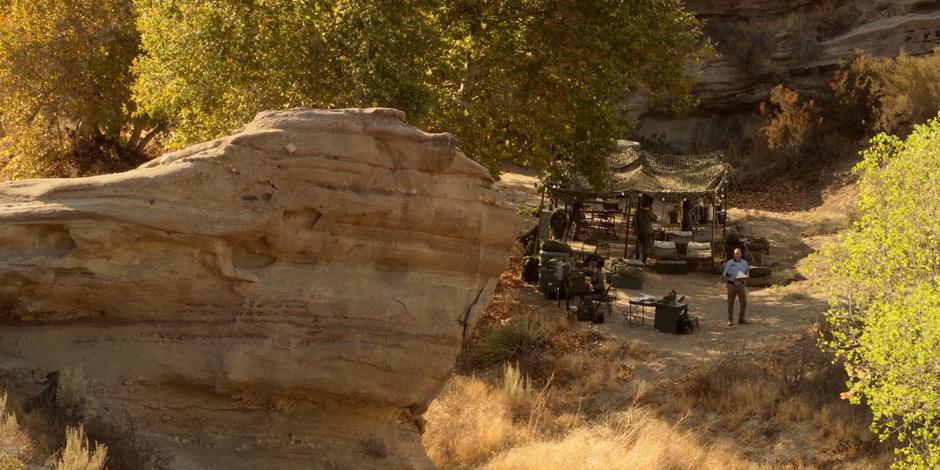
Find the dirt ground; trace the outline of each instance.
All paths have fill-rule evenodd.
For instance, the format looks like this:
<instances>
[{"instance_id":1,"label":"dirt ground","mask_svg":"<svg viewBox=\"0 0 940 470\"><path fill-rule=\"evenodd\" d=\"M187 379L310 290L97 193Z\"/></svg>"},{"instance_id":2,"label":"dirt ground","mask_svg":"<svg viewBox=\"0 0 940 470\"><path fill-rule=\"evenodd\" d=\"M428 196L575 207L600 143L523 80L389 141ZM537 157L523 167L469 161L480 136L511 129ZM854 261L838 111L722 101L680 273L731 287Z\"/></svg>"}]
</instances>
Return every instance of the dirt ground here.
<instances>
[{"instance_id":1,"label":"dirt ground","mask_svg":"<svg viewBox=\"0 0 940 470\"><path fill-rule=\"evenodd\" d=\"M754 349L768 350L792 343L794 335L806 330L827 308L826 301L812 279L811 254L835 238L835 232L849 225L847 215L854 206L855 192L851 185L832 192L824 193L822 206L806 211L781 212L735 209L729 209L729 223L737 225L747 234L764 236L771 242L771 251L765 262L786 287L748 288L747 325L727 326L726 285L719 276L703 272L693 272L687 275L665 275L649 271L643 272L643 289L619 289L613 316L601 325L586 324L585 328L596 328L607 336L624 341L640 340L652 346L652 353L646 361L637 364L633 372L636 379L654 384L688 370L694 362L705 360L728 350ZM675 335L660 333L653 328L653 311L648 309L643 326L629 327L623 319L629 307L626 299L646 294L660 298L672 291L686 298L690 314L699 319L700 331L692 335ZM534 190L536 174L513 166L504 172L500 184L503 193L513 204L538 207L540 197ZM556 302L545 298L532 286L521 293L525 301L544 311L561 311ZM735 304L735 315L737 319L739 306Z\"/></svg>"},{"instance_id":2,"label":"dirt ground","mask_svg":"<svg viewBox=\"0 0 940 470\"><path fill-rule=\"evenodd\" d=\"M857 192L852 184L821 192L821 204L813 208L787 212L779 212L734 208L729 209L729 224L747 235L767 237L772 247L763 265L772 267L778 286L748 289L747 325L727 326L726 285L719 276L703 272L693 272L687 275L664 275L649 271L643 272L643 289L620 289L612 317L603 324L580 323L578 328L595 329L607 337L624 343L639 341L650 345L650 353L640 360L631 360L632 380L636 390L663 391L672 380L681 378L696 367L731 351L736 354L763 353L794 347L796 339L803 335L826 310L827 302L813 271L813 253L836 239L837 233L851 225L857 202ZM727 450L759 466L777 467L776 459L784 458L788 461L817 461L826 450L813 449L814 435L805 425L795 425L769 442L773 449L764 448L759 444L742 444L734 433L713 428L707 421L691 420L682 425L697 430L706 427L715 447ZM656 297L665 296L671 289L686 297L690 313L699 319L700 331L691 335L675 335L660 333L653 328L653 311L649 308L642 326L632 327L625 322L624 314L628 309L627 298L647 294ZM537 175L518 168L507 168L500 184L503 194L517 206L534 207L539 206L539 196L534 190ZM547 315L561 315L565 306L544 298L535 286L527 286L519 292L520 299ZM837 466L841 468L870 468L871 462L846 454L848 459ZM824 461L826 466L842 458ZM535 222L534 217L525 219L529 225Z\"/></svg>"}]
</instances>

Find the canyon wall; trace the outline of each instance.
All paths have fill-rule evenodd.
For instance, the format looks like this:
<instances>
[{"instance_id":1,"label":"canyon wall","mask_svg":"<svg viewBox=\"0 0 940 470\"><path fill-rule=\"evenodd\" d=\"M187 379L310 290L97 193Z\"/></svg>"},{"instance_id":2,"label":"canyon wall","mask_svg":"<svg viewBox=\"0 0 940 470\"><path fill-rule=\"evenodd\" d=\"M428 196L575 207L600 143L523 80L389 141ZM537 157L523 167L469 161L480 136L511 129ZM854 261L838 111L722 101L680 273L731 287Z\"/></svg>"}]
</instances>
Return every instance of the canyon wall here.
<instances>
[{"instance_id":1,"label":"canyon wall","mask_svg":"<svg viewBox=\"0 0 940 470\"><path fill-rule=\"evenodd\" d=\"M648 109L641 98L636 101L634 109L641 118L639 127L632 137L667 144L681 151L706 151L721 147L730 140L746 138L755 128L755 118L760 102L766 100L773 85L782 84L809 96L818 96L828 91L833 72L842 64L849 62L861 51L876 56L897 56L902 50L911 55L930 54L940 43L940 2L933 0L852 0L833 2L802 0L685 0L686 6L703 21L705 34L716 46L718 55L703 61L695 93L701 104L687 116L678 117L659 114Z\"/></svg>"}]
</instances>

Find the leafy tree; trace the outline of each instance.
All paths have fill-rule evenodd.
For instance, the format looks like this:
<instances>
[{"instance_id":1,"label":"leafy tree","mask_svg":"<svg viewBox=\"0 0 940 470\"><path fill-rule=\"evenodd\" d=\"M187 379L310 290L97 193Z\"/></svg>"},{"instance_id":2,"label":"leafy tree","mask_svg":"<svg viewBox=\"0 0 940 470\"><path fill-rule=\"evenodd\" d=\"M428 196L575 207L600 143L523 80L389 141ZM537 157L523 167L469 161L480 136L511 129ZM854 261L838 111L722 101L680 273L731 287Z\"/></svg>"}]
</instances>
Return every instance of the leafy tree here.
<instances>
[{"instance_id":1,"label":"leafy tree","mask_svg":"<svg viewBox=\"0 0 940 470\"><path fill-rule=\"evenodd\" d=\"M833 332L823 344L847 361L851 388L846 396L856 403L866 400L874 414L873 428L884 439L894 434L903 444L897 468L940 468L940 355L940 233L940 120L935 119L917 127L905 141L883 134L875 138L856 169L861 175L861 218L843 238L839 247L828 251L833 292L827 318Z\"/></svg>"},{"instance_id":2,"label":"leafy tree","mask_svg":"<svg viewBox=\"0 0 940 470\"><path fill-rule=\"evenodd\" d=\"M465 151L498 173L498 161L513 161L524 165L549 168L555 179L567 179L571 172L581 173L596 185L601 185L606 169L606 156L614 149L615 139L624 137L632 124L624 101L628 92L648 91L657 105L681 111L691 104L690 93L694 80L685 70L697 57L700 32L694 18L676 1L646 1L632 2L563 0L559 1L513 0L505 1L444 1L438 10L447 44L448 88L443 94L448 101L433 118L437 128L453 130Z\"/></svg>"},{"instance_id":3,"label":"leafy tree","mask_svg":"<svg viewBox=\"0 0 940 470\"><path fill-rule=\"evenodd\" d=\"M133 90L146 111L173 120L170 146L183 146L217 137L236 129L259 111L275 108L397 106L420 118L434 101L424 82L431 51L436 50L428 31L430 21L419 0L297 0L225 0L210 2L195 0L139 0L139 22L145 53L134 65L139 78Z\"/></svg>"},{"instance_id":4,"label":"leafy tree","mask_svg":"<svg viewBox=\"0 0 940 470\"><path fill-rule=\"evenodd\" d=\"M14 176L74 175L94 171L91 167L97 164L120 167L123 154L114 150L127 147L137 150L148 143L142 134L148 122L136 113L130 98L131 64L139 49L139 40L134 24L131 0L53 0L45 1L13 0L0 7L0 121L3 133L3 151ZM137 124L129 133L122 135L125 126L133 121Z\"/></svg>"},{"instance_id":5,"label":"leafy tree","mask_svg":"<svg viewBox=\"0 0 940 470\"><path fill-rule=\"evenodd\" d=\"M542 0L411 0L377 1L310 0L223 0L205 3L195 0L138 0L144 54L135 66L140 78L134 92L148 112L173 119L172 145L179 146L229 133L260 110L293 106L335 107L390 106L405 110L417 126L455 133L459 144L468 154L498 174L498 162L508 160L532 166L545 166L553 160L570 163L556 168L576 168L600 182L605 168L604 158L631 125L625 104L627 93L647 90L657 105L678 111L688 106L693 77L687 73L696 57L700 35L695 18L684 10L679 0L610 1Z\"/></svg>"}]
</instances>

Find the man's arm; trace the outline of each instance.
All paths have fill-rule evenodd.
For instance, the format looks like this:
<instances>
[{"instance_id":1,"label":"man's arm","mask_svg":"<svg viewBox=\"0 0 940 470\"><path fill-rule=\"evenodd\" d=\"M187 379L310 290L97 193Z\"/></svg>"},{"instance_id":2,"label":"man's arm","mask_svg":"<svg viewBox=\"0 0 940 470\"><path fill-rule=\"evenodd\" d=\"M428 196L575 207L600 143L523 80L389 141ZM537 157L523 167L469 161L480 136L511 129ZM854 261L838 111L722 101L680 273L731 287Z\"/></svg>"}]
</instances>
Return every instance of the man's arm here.
<instances>
[{"instance_id":1,"label":"man's arm","mask_svg":"<svg viewBox=\"0 0 940 470\"><path fill-rule=\"evenodd\" d=\"M750 276L750 274L749 265L745 260L744 263L744 272L749 278Z\"/></svg>"}]
</instances>

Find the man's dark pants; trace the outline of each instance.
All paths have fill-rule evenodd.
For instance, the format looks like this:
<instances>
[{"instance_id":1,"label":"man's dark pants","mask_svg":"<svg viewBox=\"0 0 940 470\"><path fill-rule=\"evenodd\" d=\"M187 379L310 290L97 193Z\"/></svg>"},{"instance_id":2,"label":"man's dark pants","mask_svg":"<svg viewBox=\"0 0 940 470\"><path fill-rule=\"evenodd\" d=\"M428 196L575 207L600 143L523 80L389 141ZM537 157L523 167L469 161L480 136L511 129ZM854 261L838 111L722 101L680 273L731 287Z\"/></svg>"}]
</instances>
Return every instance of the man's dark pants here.
<instances>
[{"instance_id":1,"label":"man's dark pants","mask_svg":"<svg viewBox=\"0 0 940 470\"><path fill-rule=\"evenodd\" d=\"M640 260L645 263L647 258L651 255L652 237L651 235L640 235L638 238L638 252Z\"/></svg>"},{"instance_id":2,"label":"man's dark pants","mask_svg":"<svg viewBox=\"0 0 940 470\"><path fill-rule=\"evenodd\" d=\"M746 287L743 283L737 284L731 282L727 282L728 306L728 322L734 322L733 314L735 297L739 297L740 309L738 320L739 322L745 320L745 315L747 303Z\"/></svg>"}]
</instances>

